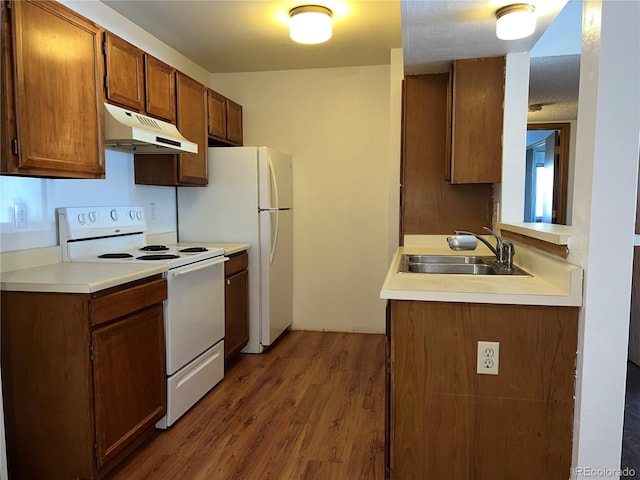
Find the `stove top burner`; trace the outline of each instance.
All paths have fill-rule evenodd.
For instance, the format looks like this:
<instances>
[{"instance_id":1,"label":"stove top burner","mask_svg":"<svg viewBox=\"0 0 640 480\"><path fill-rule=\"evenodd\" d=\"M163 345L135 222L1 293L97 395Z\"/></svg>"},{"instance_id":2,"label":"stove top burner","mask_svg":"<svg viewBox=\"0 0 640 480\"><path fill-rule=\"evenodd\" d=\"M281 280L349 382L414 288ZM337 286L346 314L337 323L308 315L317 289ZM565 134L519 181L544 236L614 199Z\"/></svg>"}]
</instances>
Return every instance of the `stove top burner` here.
<instances>
[{"instance_id":1,"label":"stove top burner","mask_svg":"<svg viewBox=\"0 0 640 480\"><path fill-rule=\"evenodd\" d=\"M186 248L180 249L179 252L186 253L193 253L204 252L208 251L208 249L204 247L188 247Z\"/></svg>"},{"instance_id":2,"label":"stove top burner","mask_svg":"<svg viewBox=\"0 0 640 480\"><path fill-rule=\"evenodd\" d=\"M141 260L164 260L180 258L179 255L169 254L153 254L149 255L144 255L137 257L136 258L136 259Z\"/></svg>"},{"instance_id":3,"label":"stove top burner","mask_svg":"<svg viewBox=\"0 0 640 480\"><path fill-rule=\"evenodd\" d=\"M98 258L105 259L118 259L129 258L133 258L133 255L132 255L128 253L105 253L107 254L102 254L98 256Z\"/></svg>"},{"instance_id":4,"label":"stove top burner","mask_svg":"<svg viewBox=\"0 0 640 480\"><path fill-rule=\"evenodd\" d=\"M142 247L138 250L145 251L165 251L170 249L166 246L162 245L149 245Z\"/></svg>"}]
</instances>

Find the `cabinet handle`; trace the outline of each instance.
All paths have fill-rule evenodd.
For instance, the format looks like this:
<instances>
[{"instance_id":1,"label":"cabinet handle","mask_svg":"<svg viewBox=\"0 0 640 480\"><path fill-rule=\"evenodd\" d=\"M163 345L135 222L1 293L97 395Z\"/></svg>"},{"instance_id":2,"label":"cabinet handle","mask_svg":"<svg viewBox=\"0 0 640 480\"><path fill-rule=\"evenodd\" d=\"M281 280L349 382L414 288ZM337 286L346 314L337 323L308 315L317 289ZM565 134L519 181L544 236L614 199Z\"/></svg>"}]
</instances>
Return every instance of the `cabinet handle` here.
<instances>
[{"instance_id":1,"label":"cabinet handle","mask_svg":"<svg viewBox=\"0 0 640 480\"><path fill-rule=\"evenodd\" d=\"M226 284L229 285L231 284L230 280L226 280Z\"/></svg>"},{"instance_id":2,"label":"cabinet handle","mask_svg":"<svg viewBox=\"0 0 640 480\"><path fill-rule=\"evenodd\" d=\"M217 259L209 260L205 260L201 262L195 263L196 267L188 268L176 269L174 276L176 277L191 273L200 270L222 263L227 261L230 259L227 257L217 257Z\"/></svg>"}]
</instances>

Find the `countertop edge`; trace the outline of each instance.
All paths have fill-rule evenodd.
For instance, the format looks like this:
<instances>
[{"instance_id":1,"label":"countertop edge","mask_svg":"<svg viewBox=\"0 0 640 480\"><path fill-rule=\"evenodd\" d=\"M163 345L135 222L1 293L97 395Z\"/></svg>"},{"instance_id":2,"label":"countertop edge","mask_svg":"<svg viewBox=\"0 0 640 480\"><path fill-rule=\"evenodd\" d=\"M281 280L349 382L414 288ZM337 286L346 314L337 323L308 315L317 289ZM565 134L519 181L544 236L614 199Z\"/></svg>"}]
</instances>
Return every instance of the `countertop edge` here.
<instances>
[{"instance_id":1,"label":"countertop edge","mask_svg":"<svg viewBox=\"0 0 640 480\"><path fill-rule=\"evenodd\" d=\"M129 269L123 273L115 273L104 271L105 264L95 263L76 263L62 262L62 263L6 272L2 274L0 285L1 291L20 292L63 293L92 293L167 272L166 265L140 265L140 268ZM88 273L82 270L94 269ZM105 273L98 271L102 269Z\"/></svg>"},{"instance_id":2,"label":"countertop edge","mask_svg":"<svg viewBox=\"0 0 640 480\"><path fill-rule=\"evenodd\" d=\"M513 283L505 283L505 277L491 279L473 276L455 275L402 277L407 273L398 273L398 267L401 255L407 253L456 255L456 252L446 251L440 244L444 242L436 236L426 236L423 243L418 242L417 246L401 247L396 250L380 290L380 299L499 304L509 304L549 306L582 306L583 269L562 260L551 258L532 249L518 248L525 264L524 269L531 273L531 277L513 278ZM484 254L480 249L473 254Z\"/></svg>"},{"instance_id":3,"label":"countertop edge","mask_svg":"<svg viewBox=\"0 0 640 480\"><path fill-rule=\"evenodd\" d=\"M513 232L553 244L558 245L568 245L574 229L570 226L553 224L535 223L523 223L498 223L496 228Z\"/></svg>"},{"instance_id":4,"label":"countertop edge","mask_svg":"<svg viewBox=\"0 0 640 480\"><path fill-rule=\"evenodd\" d=\"M379 298L389 300L430 301L439 302L466 303L507 304L549 306L574 306L579 307L582 303L581 299L576 299L570 296L556 295L536 295L534 299L532 295L489 293L451 292L415 291L403 290L381 289Z\"/></svg>"}]
</instances>

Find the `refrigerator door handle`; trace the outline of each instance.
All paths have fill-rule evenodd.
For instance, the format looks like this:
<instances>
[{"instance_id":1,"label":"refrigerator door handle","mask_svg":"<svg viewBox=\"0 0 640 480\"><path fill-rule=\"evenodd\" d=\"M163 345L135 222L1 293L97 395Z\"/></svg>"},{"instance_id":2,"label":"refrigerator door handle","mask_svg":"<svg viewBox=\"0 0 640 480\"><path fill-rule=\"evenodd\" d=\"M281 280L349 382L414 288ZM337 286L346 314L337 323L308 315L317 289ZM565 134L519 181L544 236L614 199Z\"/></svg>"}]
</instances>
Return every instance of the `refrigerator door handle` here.
<instances>
[{"instance_id":1,"label":"refrigerator door handle","mask_svg":"<svg viewBox=\"0 0 640 480\"><path fill-rule=\"evenodd\" d=\"M273 262L273 261L277 244L278 240L279 220L279 210L275 210L275 227L273 236L272 240L272 244L270 254L269 260L270 266Z\"/></svg>"},{"instance_id":2,"label":"refrigerator door handle","mask_svg":"<svg viewBox=\"0 0 640 480\"><path fill-rule=\"evenodd\" d=\"M273 197L275 201L275 205L268 205L272 208L279 209L278 189L276 176L274 171L272 162L270 157L268 157L267 160L268 171L270 186Z\"/></svg>"},{"instance_id":3,"label":"refrigerator door handle","mask_svg":"<svg viewBox=\"0 0 640 480\"><path fill-rule=\"evenodd\" d=\"M278 191L277 182L270 156L267 160L269 178L271 190L275 201L275 205L271 205L275 210L275 228L272 234L272 240L270 253L269 260L269 264L272 265L278 240L279 220L279 214L278 207L279 209Z\"/></svg>"}]
</instances>

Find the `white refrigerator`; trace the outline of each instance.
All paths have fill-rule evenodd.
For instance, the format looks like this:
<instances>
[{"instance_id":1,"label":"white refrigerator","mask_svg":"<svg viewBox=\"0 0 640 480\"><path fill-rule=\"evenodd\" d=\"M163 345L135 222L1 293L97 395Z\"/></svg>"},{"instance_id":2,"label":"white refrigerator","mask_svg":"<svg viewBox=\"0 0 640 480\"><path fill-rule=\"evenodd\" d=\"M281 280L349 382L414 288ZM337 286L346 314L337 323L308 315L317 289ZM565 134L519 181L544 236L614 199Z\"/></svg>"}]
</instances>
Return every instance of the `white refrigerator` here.
<instances>
[{"instance_id":1,"label":"white refrigerator","mask_svg":"<svg viewBox=\"0 0 640 480\"><path fill-rule=\"evenodd\" d=\"M277 339L292 323L293 281L292 186L292 160L290 156L266 147L217 147L208 149L208 187L177 187L178 242L213 242L250 243L249 256L249 341L243 353L260 353Z\"/></svg>"}]
</instances>

